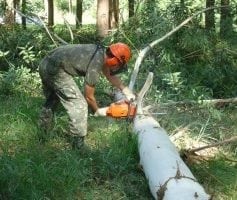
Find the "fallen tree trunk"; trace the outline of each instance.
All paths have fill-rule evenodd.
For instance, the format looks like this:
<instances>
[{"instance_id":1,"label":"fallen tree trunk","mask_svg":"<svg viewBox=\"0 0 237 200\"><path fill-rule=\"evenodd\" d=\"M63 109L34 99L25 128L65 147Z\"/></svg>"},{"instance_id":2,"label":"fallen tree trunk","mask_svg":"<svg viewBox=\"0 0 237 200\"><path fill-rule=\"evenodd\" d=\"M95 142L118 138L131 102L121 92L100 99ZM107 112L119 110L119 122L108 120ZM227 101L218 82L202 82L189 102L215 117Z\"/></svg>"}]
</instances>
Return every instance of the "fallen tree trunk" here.
<instances>
[{"instance_id":1,"label":"fallen tree trunk","mask_svg":"<svg viewBox=\"0 0 237 200\"><path fill-rule=\"evenodd\" d=\"M204 190L203 188L197 181L189 169L180 157L178 152L173 144L170 140L166 132L153 117L144 115L142 107L142 100L152 81L153 74L150 73L146 82L138 96L137 103L137 114L134 120L134 130L138 137L139 152L140 158L140 164L142 167L146 177L148 179L150 190L154 198L158 200L208 200L210 197Z\"/></svg>"}]
</instances>

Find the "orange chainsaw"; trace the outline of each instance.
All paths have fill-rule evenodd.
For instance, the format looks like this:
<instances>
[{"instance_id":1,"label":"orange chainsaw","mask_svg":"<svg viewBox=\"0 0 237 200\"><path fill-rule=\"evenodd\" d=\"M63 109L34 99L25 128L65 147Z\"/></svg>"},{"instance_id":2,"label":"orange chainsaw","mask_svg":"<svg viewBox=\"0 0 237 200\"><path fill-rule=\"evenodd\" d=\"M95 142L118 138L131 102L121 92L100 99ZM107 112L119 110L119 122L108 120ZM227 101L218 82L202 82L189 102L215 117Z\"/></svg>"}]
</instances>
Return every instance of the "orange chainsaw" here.
<instances>
[{"instance_id":1,"label":"orange chainsaw","mask_svg":"<svg viewBox=\"0 0 237 200\"><path fill-rule=\"evenodd\" d=\"M124 118L133 119L135 117L136 113L136 104L132 102L124 102L124 101L122 102L114 103L110 104L109 108L108 109L106 114L111 117L114 118Z\"/></svg>"}]
</instances>

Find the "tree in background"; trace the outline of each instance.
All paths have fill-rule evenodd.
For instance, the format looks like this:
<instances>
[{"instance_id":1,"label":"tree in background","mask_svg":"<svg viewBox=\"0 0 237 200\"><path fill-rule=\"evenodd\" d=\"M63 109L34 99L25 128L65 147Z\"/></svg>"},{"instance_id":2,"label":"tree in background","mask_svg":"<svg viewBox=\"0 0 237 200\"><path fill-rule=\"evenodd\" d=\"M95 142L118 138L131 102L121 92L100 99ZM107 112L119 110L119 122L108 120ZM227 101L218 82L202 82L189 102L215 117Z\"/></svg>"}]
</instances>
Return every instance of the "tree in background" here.
<instances>
[{"instance_id":1,"label":"tree in background","mask_svg":"<svg viewBox=\"0 0 237 200\"><path fill-rule=\"evenodd\" d=\"M205 16L205 28L208 30L214 30L215 28L215 10L213 9L206 11ZM210 7L214 7L215 3L215 0L206 0L206 8Z\"/></svg>"},{"instance_id":2,"label":"tree in background","mask_svg":"<svg viewBox=\"0 0 237 200\"><path fill-rule=\"evenodd\" d=\"M26 0L22 0L22 4L21 7L22 9L21 10L23 14L26 14L26 7L27 9L26 4ZM26 29L26 17L24 16L22 16L22 25L23 29Z\"/></svg>"},{"instance_id":3,"label":"tree in background","mask_svg":"<svg viewBox=\"0 0 237 200\"><path fill-rule=\"evenodd\" d=\"M51 27L54 25L54 4L53 0L48 0L48 26Z\"/></svg>"},{"instance_id":4,"label":"tree in background","mask_svg":"<svg viewBox=\"0 0 237 200\"><path fill-rule=\"evenodd\" d=\"M233 19L231 15L231 11L230 2L229 0L221 0L221 6L225 6L221 8L220 26L220 34L221 38L225 38L229 37L232 33L233 32L233 28L232 23L233 23Z\"/></svg>"},{"instance_id":5,"label":"tree in background","mask_svg":"<svg viewBox=\"0 0 237 200\"><path fill-rule=\"evenodd\" d=\"M130 18L134 16L134 10L135 4L135 0L128 0L128 4L129 18Z\"/></svg>"},{"instance_id":6,"label":"tree in background","mask_svg":"<svg viewBox=\"0 0 237 200\"><path fill-rule=\"evenodd\" d=\"M97 27L98 35L103 38L104 37L108 35L109 29L109 1L107 0L97 0Z\"/></svg>"},{"instance_id":7,"label":"tree in background","mask_svg":"<svg viewBox=\"0 0 237 200\"><path fill-rule=\"evenodd\" d=\"M115 28L118 26L119 20L119 0L109 0L109 27L110 29Z\"/></svg>"},{"instance_id":8,"label":"tree in background","mask_svg":"<svg viewBox=\"0 0 237 200\"><path fill-rule=\"evenodd\" d=\"M83 0L76 0L76 28L79 28L82 24L82 14L83 12L82 8Z\"/></svg>"},{"instance_id":9,"label":"tree in background","mask_svg":"<svg viewBox=\"0 0 237 200\"><path fill-rule=\"evenodd\" d=\"M6 0L4 4L5 8L3 9L5 10L4 15L4 23L10 25L14 24L15 22L15 16L14 12L12 8L16 7L15 6L14 4L15 2L11 0Z\"/></svg>"}]
</instances>

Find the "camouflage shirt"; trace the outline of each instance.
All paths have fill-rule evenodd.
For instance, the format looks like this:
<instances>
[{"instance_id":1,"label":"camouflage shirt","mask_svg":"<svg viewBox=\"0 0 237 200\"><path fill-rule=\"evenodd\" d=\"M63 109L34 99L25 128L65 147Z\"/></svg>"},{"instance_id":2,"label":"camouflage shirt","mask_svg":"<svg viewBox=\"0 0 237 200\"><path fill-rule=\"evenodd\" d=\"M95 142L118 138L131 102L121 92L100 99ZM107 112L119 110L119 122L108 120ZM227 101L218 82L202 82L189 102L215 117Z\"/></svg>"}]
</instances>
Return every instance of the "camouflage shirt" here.
<instances>
[{"instance_id":1,"label":"camouflage shirt","mask_svg":"<svg viewBox=\"0 0 237 200\"><path fill-rule=\"evenodd\" d=\"M85 76L85 82L89 85L95 85L99 78L104 62L104 52L103 47L95 45L96 44L74 44L70 45L65 45L57 48L53 50L48 54L46 58L49 61L50 65L46 67L49 68L48 71L57 72L59 68L63 68L67 73L73 76Z\"/></svg>"}]
</instances>

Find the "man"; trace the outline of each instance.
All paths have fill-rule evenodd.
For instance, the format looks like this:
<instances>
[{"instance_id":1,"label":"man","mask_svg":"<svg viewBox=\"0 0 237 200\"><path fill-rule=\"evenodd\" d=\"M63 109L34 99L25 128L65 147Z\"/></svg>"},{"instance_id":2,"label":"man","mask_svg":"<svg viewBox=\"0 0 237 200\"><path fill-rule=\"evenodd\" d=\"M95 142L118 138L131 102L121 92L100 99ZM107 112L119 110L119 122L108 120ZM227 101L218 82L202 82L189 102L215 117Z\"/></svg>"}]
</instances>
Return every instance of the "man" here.
<instances>
[{"instance_id":1,"label":"man","mask_svg":"<svg viewBox=\"0 0 237 200\"><path fill-rule=\"evenodd\" d=\"M94 116L106 116L107 107L99 108L94 95L95 91L95 86L98 81L101 73L103 74L112 85L122 91L128 100L135 99L135 95L127 88L115 74L119 73L127 68L127 63L130 59L131 55L131 50L125 43L115 43L106 48L99 45L89 44L78 44L61 46L53 50L44 58L40 64L39 69L40 76L42 81L43 89L46 99L46 101L41 111L39 125L45 130L47 130L53 119L53 113L58 102L61 102L69 117L69 134L72 139L72 146L75 148L80 148L84 143L84 138L87 133L87 124L88 108L87 103L95 113ZM84 76L85 85L84 88L84 96L83 96L73 78L76 76Z\"/></svg>"}]
</instances>

